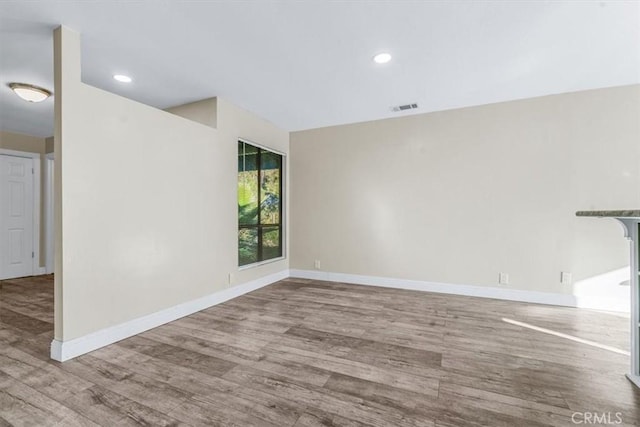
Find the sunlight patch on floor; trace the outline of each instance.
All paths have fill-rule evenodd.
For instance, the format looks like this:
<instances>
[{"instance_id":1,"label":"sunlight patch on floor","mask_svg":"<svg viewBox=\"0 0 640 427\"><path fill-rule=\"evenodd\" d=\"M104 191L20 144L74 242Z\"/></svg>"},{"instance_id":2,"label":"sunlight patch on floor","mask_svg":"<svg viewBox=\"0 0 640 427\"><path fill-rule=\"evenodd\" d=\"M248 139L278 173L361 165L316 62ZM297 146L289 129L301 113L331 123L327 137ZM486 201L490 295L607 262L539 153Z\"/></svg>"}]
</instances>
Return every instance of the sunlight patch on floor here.
<instances>
[{"instance_id":1,"label":"sunlight patch on floor","mask_svg":"<svg viewBox=\"0 0 640 427\"><path fill-rule=\"evenodd\" d=\"M614 347L566 334L548 329L535 326L530 324L507 318L502 318L502 321L513 325L522 327L566 339L583 344L602 349L616 353L625 355L630 356L630 352Z\"/></svg>"}]
</instances>

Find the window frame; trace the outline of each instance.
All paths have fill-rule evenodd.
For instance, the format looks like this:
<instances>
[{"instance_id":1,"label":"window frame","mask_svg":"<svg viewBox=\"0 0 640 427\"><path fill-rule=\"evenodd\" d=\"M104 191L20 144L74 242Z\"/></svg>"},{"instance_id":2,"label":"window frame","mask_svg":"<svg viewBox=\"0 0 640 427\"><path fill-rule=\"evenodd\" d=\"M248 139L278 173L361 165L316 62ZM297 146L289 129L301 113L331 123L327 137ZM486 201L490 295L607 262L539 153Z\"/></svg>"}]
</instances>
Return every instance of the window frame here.
<instances>
[{"instance_id":1,"label":"window frame","mask_svg":"<svg viewBox=\"0 0 640 427\"><path fill-rule=\"evenodd\" d=\"M261 215L261 210L258 208L258 220L255 227L258 231L258 255L262 250L260 243L262 240L261 232L263 227L279 227L279 240L281 251L281 256L265 260L261 260L248 264L240 265L238 232L243 228L252 228L252 226L241 226L239 220L239 212L236 210L236 223L237 227L236 240L237 245L236 252L239 271L287 259L286 252L286 217L285 213L286 209L286 164L287 154L244 138L238 138L236 142L247 144L259 149L281 156L280 173L280 177L279 224L275 225L260 225ZM236 171L236 206L238 199L237 193L239 182L239 171ZM258 202L260 199L260 185L258 185L259 190L258 197ZM257 164L259 165L258 161L260 160L258 155ZM260 169L258 169L258 177L260 173Z\"/></svg>"}]
</instances>

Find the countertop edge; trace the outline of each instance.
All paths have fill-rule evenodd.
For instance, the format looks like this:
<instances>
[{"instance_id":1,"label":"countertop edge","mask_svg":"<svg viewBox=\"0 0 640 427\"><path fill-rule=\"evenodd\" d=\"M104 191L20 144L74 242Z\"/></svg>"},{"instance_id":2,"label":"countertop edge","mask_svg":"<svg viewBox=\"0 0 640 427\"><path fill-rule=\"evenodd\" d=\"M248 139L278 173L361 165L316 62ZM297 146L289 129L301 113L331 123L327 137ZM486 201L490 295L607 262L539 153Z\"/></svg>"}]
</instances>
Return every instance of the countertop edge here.
<instances>
[{"instance_id":1,"label":"countertop edge","mask_svg":"<svg viewBox=\"0 0 640 427\"><path fill-rule=\"evenodd\" d=\"M640 219L640 209L634 209L632 210L600 210L578 211L576 212L576 216L581 217L599 217L622 218L636 218Z\"/></svg>"}]
</instances>

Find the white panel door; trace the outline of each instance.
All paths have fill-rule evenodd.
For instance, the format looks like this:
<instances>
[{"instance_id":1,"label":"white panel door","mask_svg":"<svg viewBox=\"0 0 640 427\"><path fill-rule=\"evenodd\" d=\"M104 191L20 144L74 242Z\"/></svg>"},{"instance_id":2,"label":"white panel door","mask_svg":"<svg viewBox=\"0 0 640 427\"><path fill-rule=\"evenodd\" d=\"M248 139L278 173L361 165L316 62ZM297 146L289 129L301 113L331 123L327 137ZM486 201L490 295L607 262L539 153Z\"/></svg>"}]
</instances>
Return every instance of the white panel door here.
<instances>
[{"instance_id":1,"label":"white panel door","mask_svg":"<svg viewBox=\"0 0 640 427\"><path fill-rule=\"evenodd\" d=\"M0 155L0 279L31 276L33 272L33 164L33 159L4 155Z\"/></svg>"}]
</instances>

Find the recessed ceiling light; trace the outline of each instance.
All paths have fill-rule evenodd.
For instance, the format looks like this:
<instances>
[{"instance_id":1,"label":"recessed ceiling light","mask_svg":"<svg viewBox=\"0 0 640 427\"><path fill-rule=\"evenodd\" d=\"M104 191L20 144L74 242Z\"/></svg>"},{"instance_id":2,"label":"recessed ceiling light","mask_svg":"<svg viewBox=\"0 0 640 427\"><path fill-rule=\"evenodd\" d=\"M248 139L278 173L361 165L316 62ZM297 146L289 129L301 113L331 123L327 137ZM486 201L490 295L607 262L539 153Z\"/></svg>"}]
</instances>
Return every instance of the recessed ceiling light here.
<instances>
[{"instance_id":1,"label":"recessed ceiling light","mask_svg":"<svg viewBox=\"0 0 640 427\"><path fill-rule=\"evenodd\" d=\"M113 77L116 81L123 83L128 83L132 82L132 78L128 76L119 74L113 75Z\"/></svg>"},{"instance_id":2,"label":"recessed ceiling light","mask_svg":"<svg viewBox=\"0 0 640 427\"><path fill-rule=\"evenodd\" d=\"M373 61L379 64L384 64L389 62L392 58L392 56L388 53L384 52L378 54L373 57Z\"/></svg>"},{"instance_id":3,"label":"recessed ceiling light","mask_svg":"<svg viewBox=\"0 0 640 427\"><path fill-rule=\"evenodd\" d=\"M7 85L21 98L26 101L36 103L41 102L45 100L50 96L51 96L52 92L44 88L29 84L25 83L20 83L14 82Z\"/></svg>"}]
</instances>

